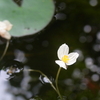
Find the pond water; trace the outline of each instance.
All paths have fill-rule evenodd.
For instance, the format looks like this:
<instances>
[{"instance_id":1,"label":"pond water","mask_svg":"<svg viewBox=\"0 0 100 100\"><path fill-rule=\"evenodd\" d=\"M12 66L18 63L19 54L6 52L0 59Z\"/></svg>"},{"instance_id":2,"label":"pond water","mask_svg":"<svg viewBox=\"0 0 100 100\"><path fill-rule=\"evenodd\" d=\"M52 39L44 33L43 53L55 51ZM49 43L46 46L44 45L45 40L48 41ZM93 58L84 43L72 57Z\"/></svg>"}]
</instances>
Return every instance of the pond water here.
<instances>
[{"instance_id":1,"label":"pond water","mask_svg":"<svg viewBox=\"0 0 100 100\"><path fill-rule=\"evenodd\" d=\"M100 45L100 2L96 0L82 0L84 1L78 0L58 0L54 2L56 7L54 16L50 24L44 29L40 32L36 34L29 36L18 38L12 37L8 50L6 54L0 63L1 72L0 73L0 100L60 100L58 95L54 90L49 83L47 78L43 76L39 73L35 71L29 71L29 69L39 70L49 77L49 78L54 84L55 80L57 71L59 67L55 62L55 60L59 58L57 58L57 51L60 45L64 43L68 44L71 53L74 51L79 53L79 57L77 61L74 65L69 66L67 70L62 69L58 80L58 84L60 92L63 98L63 100L100 100ZM0 54L1 56L3 52L6 44L4 40L0 40Z\"/></svg>"}]
</instances>

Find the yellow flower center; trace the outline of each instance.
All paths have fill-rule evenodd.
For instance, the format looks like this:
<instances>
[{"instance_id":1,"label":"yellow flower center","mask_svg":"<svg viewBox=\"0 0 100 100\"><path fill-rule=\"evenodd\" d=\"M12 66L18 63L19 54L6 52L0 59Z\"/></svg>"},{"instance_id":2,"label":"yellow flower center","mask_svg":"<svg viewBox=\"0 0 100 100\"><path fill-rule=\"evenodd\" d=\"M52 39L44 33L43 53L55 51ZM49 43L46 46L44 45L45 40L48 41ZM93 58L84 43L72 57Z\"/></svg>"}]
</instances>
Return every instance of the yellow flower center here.
<instances>
[{"instance_id":1,"label":"yellow flower center","mask_svg":"<svg viewBox=\"0 0 100 100\"><path fill-rule=\"evenodd\" d=\"M66 63L70 60L68 56L66 55L64 55L61 60Z\"/></svg>"}]
</instances>

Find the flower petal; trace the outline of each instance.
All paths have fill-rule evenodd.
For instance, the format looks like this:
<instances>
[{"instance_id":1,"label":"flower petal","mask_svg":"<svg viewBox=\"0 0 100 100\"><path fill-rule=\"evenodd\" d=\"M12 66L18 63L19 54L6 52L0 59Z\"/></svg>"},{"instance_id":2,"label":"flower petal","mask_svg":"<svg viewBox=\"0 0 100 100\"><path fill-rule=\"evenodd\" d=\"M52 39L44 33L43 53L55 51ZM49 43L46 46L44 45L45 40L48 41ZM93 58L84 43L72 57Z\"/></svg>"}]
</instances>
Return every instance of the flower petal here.
<instances>
[{"instance_id":1,"label":"flower petal","mask_svg":"<svg viewBox=\"0 0 100 100\"><path fill-rule=\"evenodd\" d=\"M66 65L63 61L57 60L54 62L59 65L61 67L65 69L67 69Z\"/></svg>"},{"instance_id":2,"label":"flower petal","mask_svg":"<svg viewBox=\"0 0 100 100\"><path fill-rule=\"evenodd\" d=\"M72 53L68 54L68 56L70 60L69 59L68 63L65 64L67 65L71 65L75 63L79 55L78 53Z\"/></svg>"},{"instance_id":3,"label":"flower petal","mask_svg":"<svg viewBox=\"0 0 100 100\"><path fill-rule=\"evenodd\" d=\"M67 46L64 42L64 44L62 44L59 48L57 52L58 58L61 60L64 55L68 55L69 49L68 44Z\"/></svg>"},{"instance_id":4,"label":"flower petal","mask_svg":"<svg viewBox=\"0 0 100 100\"><path fill-rule=\"evenodd\" d=\"M11 29L13 25L7 20L2 21L4 22L6 26L6 30L8 31L11 30Z\"/></svg>"},{"instance_id":5,"label":"flower petal","mask_svg":"<svg viewBox=\"0 0 100 100\"><path fill-rule=\"evenodd\" d=\"M2 33L0 31L0 36L8 40L12 39L11 38L11 36L7 31L3 30Z\"/></svg>"},{"instance_id":6,"label":"flower petal","mask_svg":"<svg viewBox=\"0 0 100 100\"><path fill-rule=\"evenodd\" d=\"M5 23L0 21L0 30L6 30L6 24Z\"/></svg>"}]
</instances>

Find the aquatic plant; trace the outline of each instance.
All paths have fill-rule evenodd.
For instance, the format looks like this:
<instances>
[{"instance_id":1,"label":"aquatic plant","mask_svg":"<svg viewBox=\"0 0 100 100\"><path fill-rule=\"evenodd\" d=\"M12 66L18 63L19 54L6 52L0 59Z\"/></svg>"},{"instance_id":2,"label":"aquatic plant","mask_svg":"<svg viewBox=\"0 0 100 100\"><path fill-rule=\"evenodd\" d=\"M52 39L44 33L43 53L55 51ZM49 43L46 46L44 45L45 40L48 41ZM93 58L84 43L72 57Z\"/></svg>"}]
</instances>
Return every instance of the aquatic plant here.
<instances>
[{"instance_id":1,"label":"aquatic plant","mask_svg":"<svg viewBox=\"0 0 100 100\"><path fill-rule=\"evenodd\" d=\"M63 98L59 90L58 84L58 80L61 69L62 68L67 69L70 64L71 65L74 64L79 56L80 55L76 52L70 53L68 55L69 49L68 45L64 43L65 44L62 44L59 48L57 52L58 58L61 60L57 60L55 61L59 66L58 73L57 71L55 82L55 86L50 79L49 79L47 75L46 75L42 72L39 70L32 69L28 69L28 71L32 71L40 73L43 77L44 75L44 80L45 82L50 84L52 88L56 91L59 96L61 100L63 100ZM68 66L66 66L67 64Z\"/></svg>"},{"instance_id":2,"label":"aquatic plant","mask_svg":"<svg viewBox=\"0 0 100 100\"><path fill-rule=\"evenodd\" d=\"M9 32L7 32L11 30L13 25L7 20L3 20L5 21L0 21L0 36L5 39L7 40L6 46L4 51L0 59L1 61L4 56L7 50L9 45L9 41L11 38L11 36Z\"/></svg>"}]
</instances>

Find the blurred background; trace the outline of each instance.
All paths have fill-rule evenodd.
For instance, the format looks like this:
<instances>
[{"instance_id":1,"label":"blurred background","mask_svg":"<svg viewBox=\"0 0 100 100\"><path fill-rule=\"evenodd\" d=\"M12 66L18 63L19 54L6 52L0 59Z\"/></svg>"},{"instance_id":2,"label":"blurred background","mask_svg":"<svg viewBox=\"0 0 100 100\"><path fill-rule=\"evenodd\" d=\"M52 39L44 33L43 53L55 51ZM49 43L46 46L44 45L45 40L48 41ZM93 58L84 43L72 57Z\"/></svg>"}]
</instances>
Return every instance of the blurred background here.
<instances>
[{"instance_id":1,"label":"blurred background","mask_svg":"<svg viewBox=\"0 0 100 100\"><path fill-rule=\"evenodd\" d=\"M56 0L54 1L55 7L55 13L49 25L39 33L29 36L18 38L14 37L10 40L10 44L7 52L5 56L1 62L0 63L1 74L0 79L0 100L55 100L59 100L58 96L51 86L43 80L45 78L38 73L34 72L24 71L25 70L32 69L36 69L41 71L44 73L54 82L56 75L57 71L59 67L54 61L58 59L57 55L57 51L60 45L64 43L68 44L70 49L70 53L74 51L79 53L79 57L77 61L74 65L69 66L67 70L62 69L59 78L59 88L64 100L100 100L100 1L98 0ZM6 44L4 40L0 40L0 54L1 56L3 52ZM9 73L7 74L8 69L12 67L10 66L14 66L15 70L13 76Z\"/></svg>"}]
</instances>

